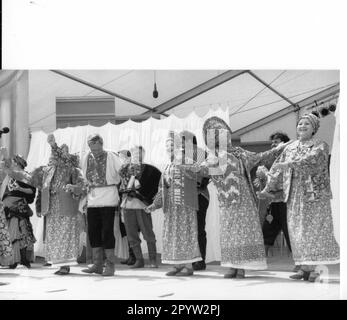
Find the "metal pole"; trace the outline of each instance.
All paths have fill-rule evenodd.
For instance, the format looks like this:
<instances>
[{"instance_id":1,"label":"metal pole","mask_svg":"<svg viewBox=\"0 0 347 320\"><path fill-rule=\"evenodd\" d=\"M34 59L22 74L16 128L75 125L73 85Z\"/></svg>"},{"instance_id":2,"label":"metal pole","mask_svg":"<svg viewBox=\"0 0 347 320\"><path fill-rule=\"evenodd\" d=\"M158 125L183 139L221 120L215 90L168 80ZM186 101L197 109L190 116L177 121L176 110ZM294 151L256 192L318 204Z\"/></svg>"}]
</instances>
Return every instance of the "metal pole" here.
<instances>
[{"instance_id":1,"label":"metal pole","mask_svg":"<svg viewBox=\"0 0 347 320\"><path fill-rule=\"evenodd\" d=\"M145 105L136 101L118 94L89 82L74 76L68 73L58 70L50 70L53 72L70 79L77 82L81 83L92 88L105 93L136 105L141 107L149 111L153 112L152 108Z\"/></svg>"}]
</instances>

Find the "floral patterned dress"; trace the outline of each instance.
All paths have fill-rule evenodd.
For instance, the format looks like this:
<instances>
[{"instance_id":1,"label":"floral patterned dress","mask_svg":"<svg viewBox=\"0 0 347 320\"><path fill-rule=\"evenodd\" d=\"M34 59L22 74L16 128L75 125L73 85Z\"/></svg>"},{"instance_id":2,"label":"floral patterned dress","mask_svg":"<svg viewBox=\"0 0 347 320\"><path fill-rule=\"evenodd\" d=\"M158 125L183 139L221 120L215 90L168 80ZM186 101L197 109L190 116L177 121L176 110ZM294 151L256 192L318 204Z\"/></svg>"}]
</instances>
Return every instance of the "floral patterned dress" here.
<instances>
[{"instance_id":1,"label":"floral patterned dress","mask_svg":"<svg viewBox=\"0 0 347 320\"><path fill-rule=\"evenodd\" d=\"M53 145L49 166L36 168L31 174L25 174L11 173L17 180L22 179L26 180L30 184L42 190L49 189L47 212L45 212L46 223L45 244L45 256L46 260L54 263L58 263L78 258L79 251L79 239L81 231L78 223L77 214L78 210L76 208L76 214L68 215L64 211L69 209L58 194L65 188L66 184L83 185L82 173L78 166L78 159L73 155L67 155L63 153L62 149L55 145ZM71 197L78 199L77 195L72 194Z\"/></svg>"},{"instance_id":2,"label":"floral patterned dress","mask_svg":"<svg viewBox=\"0 0 347 320\"><path fill-rule=\"evenodd\" d=\"M171 264L186 264L202 260L198 243L197 214L197 181L186 175L185 171L178 165L172 163L165 168L160 182L158 192L153 203L153 208L157 209L163 206L164 218L162 240L162 263ZM193 187L191 188L192 194L187 194L187 185L185 185L190 183ZM189 200L196 199L196 204Z\"/></svg>"},{"instance_id":3,"label":"floral patterned dress","mask_svg":"<svg viewBox=\"0 0 347 320\"><path fill-rule=\"evenodd\" d=\"M305 142L296 141L287 147L276 162L285 162L289 163L289 168L284 171L282 183L284 194L284 198L287 203L287 214L288 228L294 260L296 265L306 265L335 264L339 262L339 247L334 236L333 223L330 200L331 196L330 182L328 166L329 160L329 148L327 144L320 140L312 139ZM267 185L267 190L276 190L278 187L278 177L281 177L276 170L270 170L270 179Z\"/></svg>"},{"instance_id":4,"label":"floral patterned dress","mask_svg":"<svg viewBox=\"0 0 347 320\"><path fill-rule=\"evenodd\" d=\"M0 201L0 265L8 265L12 255L12 249L9 232L8 233L7 223L4 212L3 208L3 204L1 200Z\"/></svg>"},{"instance_id":5,"label":"floral patterned dress","mask_svg":"<svg viewBox=\"0 0 347 320\"><path fill-rule=\"evenodd\" d=\"M260 270L267 268L265 256L264 242L260 222L257 205L257 201L250 175L250 170L259 163L279 155L280 150L272 150L262 153L256 153L250 152L238 147L232 147L230 152L225 155L227 161L224 172L212 174L211 178L218 191L218 195L220 211L220 232L221 254L221 265L224 267L229 267L241 269Z\"/></svg>"},{"instance_id":6,"label":"floral patterned dress","mask_svg":"<svg viewBox=\"0 0 347 320\"><path fill-rule=\"evenodd\" d=\"M33 202L35 198L36 189L29 185L13 179L9 179L3 198L4 210L8 225L8 230L11 238L13 255L9 262L9 265L21 262L22 258L20 252L21 249L25 249L28 251L33 251L36 240L34 236L32 225L30 219L33 213L29 205L29 204ZM24 192L12 189L17 185L23 188L31 189L32 193L28 194Z\"/></svg>"}]
</instances>

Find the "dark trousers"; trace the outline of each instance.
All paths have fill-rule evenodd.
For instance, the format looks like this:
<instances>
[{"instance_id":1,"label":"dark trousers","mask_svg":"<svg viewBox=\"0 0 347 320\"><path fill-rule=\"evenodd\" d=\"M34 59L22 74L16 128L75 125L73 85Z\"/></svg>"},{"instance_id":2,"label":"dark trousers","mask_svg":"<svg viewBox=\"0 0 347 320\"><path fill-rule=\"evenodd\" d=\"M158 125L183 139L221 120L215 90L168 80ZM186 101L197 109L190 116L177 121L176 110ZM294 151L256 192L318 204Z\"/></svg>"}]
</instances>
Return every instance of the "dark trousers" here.
<instances>
[{"instance_id":1,"label":"dark trousers","mask_svg":"<svg viewBox=\"0 0 347 320\"><path fill-rule=\"evenodd\" d=\"M273 217L271 224L265 219L262 229L264 238L264 244L270 246L274 244L276 238L281 230L282 230L288 247L291 252L290 240L288 232L287 221L287 210L286 203L282 202L275 202L270 204L270 212Z\"/></svg>"},{"instance_id":2,"label":"dark trousers","mask_svg":"<svg viewBox=\"0 0 347 320\"><path fill-rule=\"evenodd\" d=\"M140 246L141 242L139 235L139 230L140 230L145 240L149 243L156 243L155 235L153 231L153 228L151 214L146 213L143 209L124 209L124 221L126 232L131 249L132 248Z\"/></svg>"},{"instance_id":3,"label":"dark trousers","mask_svg":"<svg viewBox=\"0 0 347 320\"><path fill-rule=\"evenodd\" d=\"M205 228L206 224L206 215L209 202L205 197L200 194L198 199L199 203L199 209L197 212L198 232L198 242L201 255L202 259L205 260L206 256L206 252L207 240Z\"/></svg>"},{"instance_id":4,"label":"dark trousers","mask_svg":"<svg viewBox=\"0 0 347 320\"><path fill-rule=\"evenodd\" d=\"M92 248L102 247L105 249L115 249L114 227L114 223L115 213L116 207L101 207L99 208L88 208L87 211L88 233L89 240Z\"/></svg>"}]
</instances>

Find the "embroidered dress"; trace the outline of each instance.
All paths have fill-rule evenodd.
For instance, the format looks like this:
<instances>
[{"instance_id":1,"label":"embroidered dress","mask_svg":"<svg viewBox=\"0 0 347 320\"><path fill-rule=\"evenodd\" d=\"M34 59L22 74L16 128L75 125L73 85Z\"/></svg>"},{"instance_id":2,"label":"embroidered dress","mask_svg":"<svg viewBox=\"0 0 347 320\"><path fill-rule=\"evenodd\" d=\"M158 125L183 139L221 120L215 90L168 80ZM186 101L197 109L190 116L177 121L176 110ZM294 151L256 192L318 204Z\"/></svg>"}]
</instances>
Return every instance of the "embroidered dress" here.
<instances>
[{"instance_id":1,"label":"embroidered dress","mask_svg":"<svg viewBox=\"0 0 347 320\"><path fill-rule=\"evenodd\" d=\"M9 264L12 264L21 262L21 258L20 249L26 249L29 251L33 251L33 246L36 241L33 233L33 229L30 221L30 217L33 213L28 204L32 203L35 197L36 189L31 186L19 181L17 181L11 178L8 182L3 198L5 216L8 222L8 229L12 245L13 254ZM31 189L32 193L28 194L14 189L17 185L22 188Z\"/></svg>"},{"instance_id":2,"label":"embroidered dress","mask_svg":"<svg viewBox=\"0 0 347 320\"><path fill-rule=\"evenodd\" d=\"M334 237L332 216L330 200L331 196L329 173L328 169L329 149L328 145L324 141L313 139L303 143L298 140L288 146L276 162L289 162L289 168L283 172L283 182L282 180L285 201L287 202L287 214L288 228L294 260L296 265L308 265L331 264L339 263L339 247ZM274 170L270 170L270 177L266 189L270 191L275 190L278 185L278 173Z\"/></svg>"},{"instance_id":3,"label":"embroidered dress","mask_svg":"<svg viewBox=\"0 0 347 320\"><path fill-rule=\"evenodd\" d=\"M196 184L197 180L186 175L184 170L178 165L171 163L165 170L160 181L159 190L153 202L153 208L158 208L163 207L164 215L164 219L162 239L162 263L171 264L183 264L190 263L202 260L198 245L197 222L198 197Z\"/></svg>"},{"instance_id":4,"label":"embroidered dress","mask_svg":"<svg viewBox=\"0 0 347 320\"><path fill-rule=\"evenodd\" d=\"M77 184L82 182L82 177L77 167L77 162L72 159L62 157L62 154L58 151L62 150L56 146L55 148L52 148L52 157L56 163L56 169L50 184L50 193L49 210L46 219L46 260L57 263L78 258L79 252L79 239L81 231L77 219L77 210L75 215L69 216L64 216L62 199L58 195L59 191L63 190L69 179L71 184Z\"/></svg>"},{"instance_id":5,"label":"embroidered dress","mask_svg":"<svg viewBox=\"0 0 347 320\"><path fill-rule=\"evenodd\" d=\"M3 208L3 204L1 200L0 201L0 265L8 265L12 255L12 249L9 232L8 233L7 223L4 212Z\"/></svg>"},{"instance_id":6,"label":"embroidered dress","mask_svg":"<svg viewBox=\"0 0 347 320\"><path fill-rule=\"evenodd\" d=\"M232 147L230 152L226 154L227 163L224 172L218 171L211 175L212 182L217 187L220 210L220 232L221 254L221 265L224 267L229 267L241 269L259 270L267 268L265 256L264 243L257 206L257 201L250 175L250 170L261 161L268 160L275 157L279 154L280 150L272 150L262 153L256 153L250 152L238 147ZM221 152L219 157L223 157Z\"/></svg>"},{"instance_id":7,"label":"embroidered dress","mask_svg":"<svg viewBox=\"0 0 347 320\"><path fill-rule=\"evenodd\" d=\"M41 189L41 198L42 212L45 216L46 220L45 245L45 256L46 260L55 263L66 261L77 258L79 253L79 239L81 231L77 220L78 204L72 199L78 199L79 196L65 192L65 188L66 184L83 185L83 180L81 171L77 166L78 160L76 156L72 155L65 155L60 147L55 144L52 148L51 158L48 166L36 168L30 175L24 172L12 172L11 175L18 180L25 180L29 184Z\"/></svg>"}]
</instances>

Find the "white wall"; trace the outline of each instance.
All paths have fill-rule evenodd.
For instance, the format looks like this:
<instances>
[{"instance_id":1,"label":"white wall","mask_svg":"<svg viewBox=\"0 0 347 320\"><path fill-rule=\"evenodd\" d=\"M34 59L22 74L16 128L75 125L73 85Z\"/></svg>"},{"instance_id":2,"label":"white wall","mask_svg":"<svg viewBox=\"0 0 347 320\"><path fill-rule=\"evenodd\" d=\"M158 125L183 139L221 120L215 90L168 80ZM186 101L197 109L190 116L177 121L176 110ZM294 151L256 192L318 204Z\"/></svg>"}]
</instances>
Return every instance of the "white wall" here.
<instances>
[{"instance_id":1,"label":"white wall","mask_svg":"<svg viewBox=\"0 0 347 320\"><path fill-rule=\"evenodd\" d=\"M0 145L6 146L9 150L10 154L18 153L26 157L29 147L28 115L28 71L16 71L12 73L11 80L2 87L0 89L0 128L6 126L10 128L10 133L3 135L1 140ZM10 72L6 71L9 75Z\"/></svg>"}]
</instances>

